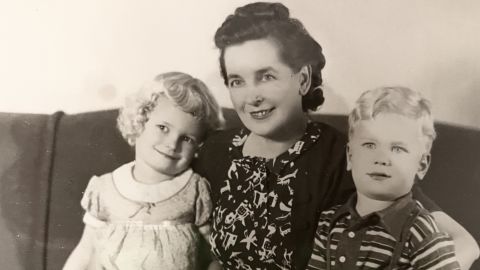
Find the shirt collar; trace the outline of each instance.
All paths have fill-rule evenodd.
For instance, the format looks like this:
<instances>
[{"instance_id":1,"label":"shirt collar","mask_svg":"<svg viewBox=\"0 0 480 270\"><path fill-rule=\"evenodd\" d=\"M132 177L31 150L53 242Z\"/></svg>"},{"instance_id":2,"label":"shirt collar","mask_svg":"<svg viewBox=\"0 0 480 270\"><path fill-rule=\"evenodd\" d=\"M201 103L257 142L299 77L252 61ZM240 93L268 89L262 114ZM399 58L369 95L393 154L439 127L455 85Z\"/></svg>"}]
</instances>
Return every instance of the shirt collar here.
<instances>
[{"instance_id":1,"label":"shirt collar","mask_svg":"<svg viewBox=\"0 0 480 270\"><path fill-rule=\"evenodd\" d=\"M353 223L351 224L355 227L360 226L364 226L367 224L377 223L381 222L385 228L395 239L399 240L401 236L404 224L410 215L412 211L416 206L416 204L412 197L411 192L399 198L390 206L380 211L374 212L364 217L360 217L355 208L357 197L354 193L349 199L346 204L342 205L336 212L333 218L333 223L340 218L346 215L350 215Z\"/></svg>"}]
</instances>

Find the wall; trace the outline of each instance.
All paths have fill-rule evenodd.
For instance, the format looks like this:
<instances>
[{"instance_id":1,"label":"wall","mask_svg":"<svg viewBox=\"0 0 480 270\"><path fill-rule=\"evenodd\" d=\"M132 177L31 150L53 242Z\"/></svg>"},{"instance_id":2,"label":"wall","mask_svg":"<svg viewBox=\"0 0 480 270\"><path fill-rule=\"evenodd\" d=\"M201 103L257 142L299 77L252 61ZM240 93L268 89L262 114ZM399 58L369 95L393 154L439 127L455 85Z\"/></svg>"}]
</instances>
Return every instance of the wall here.
<instances>
[{"instance_id":1,"label":"wall","mask_svg":"<svg viewBox=\"0 0 480 270\"><path fill-rule=\"evenodd\" d=\"M213 38L215 30L233 9L250 1L196 0L167 1L151 0L133 1L105 0L101 1L20 0L0 2L0 111L46 113L61 110L71 113L117 107L121 104L124 96L158 73L170 70L179 70L188 72L206 81L224 106L230 106L228 94L220 79L217 63L218 52L214 49ZM300 18L311 33L323 46L327 61L324 73L327 102L321 112L334 113L346 113L362 91L381 85L405 85L421 91L432 101L437 120L480 128L480 66L480 2L474 0L462 1L432 0L425 1L381 0L350 1L334 0L292 0L283 2L290 7L293 16Z\"/></svg>"}]
</instances>

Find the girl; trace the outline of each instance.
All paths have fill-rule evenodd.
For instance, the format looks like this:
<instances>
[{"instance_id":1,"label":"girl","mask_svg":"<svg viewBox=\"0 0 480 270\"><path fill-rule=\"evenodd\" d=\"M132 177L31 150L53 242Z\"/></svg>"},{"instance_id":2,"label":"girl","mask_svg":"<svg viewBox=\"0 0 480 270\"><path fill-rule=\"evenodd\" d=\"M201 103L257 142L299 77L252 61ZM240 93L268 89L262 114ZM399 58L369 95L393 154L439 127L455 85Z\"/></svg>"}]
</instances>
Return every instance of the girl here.
<instances>
[{"instance_id":1,"label":"girl","mask_svg":"<svg viewBox=\"0 0 480 270\"><path fill-rule=\"evenodd\" d=\"M92 177L85 191L81 204L86 211L84 221L86 225L81 240L68 259L64 269L86 269L89 263L97 269L195 269L197 265L197 247L199 243L199 233L207 238L210 231L209 220L212 208L210 199L208 182L190 169L190 162L208 130L218 129L221 125L221 115L217 103L203 82L184 73L172 72L158 75L153 82L145 87L131 99L128 99L118 118L118 127L129 144L135 147L135 161L124 165L110 173L97 177Z\"/></svg>"},{"instance_id":2,"label":"girl","mask_svg":"<svg viewBox=\"0 0 480 270\"><path fill-rule=\"evenodd\" d=\"M316 109L323 103L321 70L326 65L321 46L311 37L299 20L290 17L288 8L279 3L267 3L257 2L240 7L226 19L215 35L215 44L220 50L220 62L221 74L228 89L235 109L245 128L219 132L207 139L194 168L211 182L214 203L212 232L210 241L213 253L225 269L305 269L311 253L313 239L319 213L336 204L345 202L347 196L354 191L351 176L346 174L345 137L328 125L310 120L307 111ZM472 261L477 247L472 237L460 226L442 212L436 211L434 215L442 228L447 227L447 231L455 238L465 240L456 249L467 254L467 261ZM417 189L416 196L430 211L435 208Z\"/></svg>"}]
</instances>

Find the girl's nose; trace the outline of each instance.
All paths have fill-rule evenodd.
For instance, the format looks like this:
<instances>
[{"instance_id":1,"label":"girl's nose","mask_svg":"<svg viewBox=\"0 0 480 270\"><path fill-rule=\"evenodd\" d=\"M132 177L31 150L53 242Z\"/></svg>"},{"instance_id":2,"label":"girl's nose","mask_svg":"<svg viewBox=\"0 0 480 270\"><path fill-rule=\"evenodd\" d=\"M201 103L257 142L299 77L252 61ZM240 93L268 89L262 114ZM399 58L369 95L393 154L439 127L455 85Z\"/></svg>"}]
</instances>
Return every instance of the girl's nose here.
<instances>
[{"instance_id":1,"label":"girl's nose","mask_svg":"<svg viewBox=\"0 0 480 270\"><path fill-rule=\"evenodd\" d=\"M175 152L178 146L179 140L179 136L178 136L174 134L170 133L165 139L164 144L166 147Z\"/></svg>"}]
</instances>

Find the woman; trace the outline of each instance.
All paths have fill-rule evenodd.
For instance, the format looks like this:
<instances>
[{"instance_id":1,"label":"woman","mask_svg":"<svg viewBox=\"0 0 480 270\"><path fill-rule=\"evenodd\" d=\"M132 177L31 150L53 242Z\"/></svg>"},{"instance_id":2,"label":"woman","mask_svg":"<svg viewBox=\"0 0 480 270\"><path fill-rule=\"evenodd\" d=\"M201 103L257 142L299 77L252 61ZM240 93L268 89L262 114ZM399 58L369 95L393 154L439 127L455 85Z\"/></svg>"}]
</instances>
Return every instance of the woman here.
<instances>
[{"instance_id":1,"label":"woman","mask_svg":"<svg viewBox=\"0 0 480 270\"><path fill-rule=\"evenodd\" d=\"M343 202L347 196L353 192L353 184L345 169L345 137L328 125L310 121L307 112L315 109L323 103L321 71L325 64L322 48L307 32L300 21L290 17L288 8L279 3L262 3L258 2L237 8L234 14L229 16L215 34L215 42L220 51L220 63L221 73L228 88L234 107L245 128L220 132L210 137L205 144L194 167L211 182L214 207L211 239L212 251L225 269L304 269L310 256L318 214L332 205ZM471 250L476 250L475 242L461 227L443 213L438 211L440 218L439 223L447 228L455 239L457 231ZM434 205L418 191L416 197L430 210L436 210ZM474 254L468 254L469 260L473 261Z\"/></svg>"}]
</instances>

